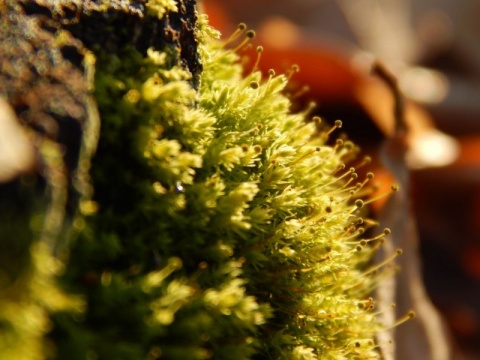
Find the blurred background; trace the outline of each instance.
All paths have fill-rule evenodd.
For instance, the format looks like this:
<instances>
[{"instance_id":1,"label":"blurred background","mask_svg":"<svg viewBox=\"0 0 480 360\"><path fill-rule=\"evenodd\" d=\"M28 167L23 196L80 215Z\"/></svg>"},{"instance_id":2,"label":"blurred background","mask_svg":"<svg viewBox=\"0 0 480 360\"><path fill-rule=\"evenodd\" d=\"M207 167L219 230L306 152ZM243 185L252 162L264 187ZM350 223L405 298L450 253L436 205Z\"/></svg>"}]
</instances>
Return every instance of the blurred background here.
<instances>
[{"instance_id":1,"label":"blurred background","mask_svg":"<svg viewBox=\"0 0 480 360\"><path fill-rule=\"evenodd\" d=\"M394 127L392 94L383 81L369 72L374 59L381 61L395 76L406 100L406 118L409 148L407 159L411 180L412 213L417 223L425 286L433 302L444 316L464 359L480 359L480 0L248 0L204 0L202 4L211 24L222 32L224 39L233 33L241 21L258 33L251 50L245 49L245 61L256 61L255 46L264 46L258 67L263 70L273 69L278 73L289 73L294 63L300 66L300 72L293 75L289 89L300 109L313 101L316 105L313 115L319 115L328 122L341 119L348 137L361 146L363 152L372 156L376 183L379 188L389 187L393 180L391 174L381 166L378 156L383 140L392 135ZM383 203L377 202L372 210L381 213Z\"/></svg>"}]
</instances>

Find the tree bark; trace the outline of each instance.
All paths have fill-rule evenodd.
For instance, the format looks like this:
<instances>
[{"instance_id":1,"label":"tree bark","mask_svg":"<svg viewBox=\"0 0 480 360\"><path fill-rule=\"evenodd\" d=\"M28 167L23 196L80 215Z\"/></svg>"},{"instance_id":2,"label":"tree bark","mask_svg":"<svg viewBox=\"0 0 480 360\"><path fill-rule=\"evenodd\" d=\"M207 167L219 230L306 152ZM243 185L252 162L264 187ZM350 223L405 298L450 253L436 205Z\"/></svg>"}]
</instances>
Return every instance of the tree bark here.
<instances>
[{"instance_id":1,"label":"tree bark","mask_svg":"<svg viewBox=\"0 0 480 360\"><path fill-rule=\"evenodd\" d=\"M113 55L128 44L144 55L150 47L156 50L173 49L172 65L181 65L192 74L191 84L198 89L202 67L198 57L195 30L197 18L195 0L177 0L178 12L167 12L162 19L148 13L145 0L113 0L105 4L89 0L7 0L0 2L0 98L0 132L6 134L7 117L21 129L0 139L0 152L6 154L9 149L14 155L0 157L0 266L13 281L29 257L28 248L39 230L40 240L48 242L54 253L65 247L59 243L59 238L68 233L81 200L91 197L89 178L90 160L97 146L100 121L94 97L95 53L106 50ZM35 230L29 224L33 214L44 214L44 223ZM9 262L12 254L25 261ZM27 139L28 146L21 147L15 146ZM30 155L29 161L22 162L33 149L34 156Z\"/></svg>"}]
</instances>

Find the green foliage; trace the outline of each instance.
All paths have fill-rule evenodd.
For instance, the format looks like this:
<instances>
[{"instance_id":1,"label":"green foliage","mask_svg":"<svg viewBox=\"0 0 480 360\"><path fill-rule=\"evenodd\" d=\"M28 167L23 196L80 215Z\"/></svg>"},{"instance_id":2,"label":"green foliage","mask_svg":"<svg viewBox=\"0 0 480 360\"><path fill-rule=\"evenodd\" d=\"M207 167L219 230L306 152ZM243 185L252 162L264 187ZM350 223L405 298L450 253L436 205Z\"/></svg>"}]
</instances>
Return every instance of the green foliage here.
<instances>
[{"instance_id":1,"label":"green foliage","mask_svg":"<svg viewBox=\"0 0 480 360\"><path fill-rule=\"evenodd\" d=\"M288 80L284 75L243 74L237 54L214 39L217 35L202 16L198 31L199 47L204 69L198 94L189 84L190 74L169 62L170 48L160 52L149 50L146 57L127 44L116 55L101 50L97 53L95 89L102 125L98 151L92 163L92 177L96 196L79 206L85 218L78 218L73 225L80 237L72 246L61 284L68 297L51 285L51 278L45 278L46 288L39 285L47 271L42 265L48 255L38 249L45 259L34 263L37 271L26 288L56 294L58 300L53 307L43 293L35 297L43 301L42 326L49 311L54 325L48 336L57 359L236 359L259 358L284 359L350 359L378 357L373 336L381 328L371 310L372 300L367 297L378 279L369 263L378 242L360 239L361 202L354 200L363 185L354 184L356 173L342 170L357 150L349 141L337 141L334 146L329 145L329 128L307 118L307 112L291 114L291 102L284 93ZM160 17L170 1L151 1L148 8ZM48 354L34 345L31 356L24 359L44 359ZM0 317L8 309L0 303Z\"/></svg>"},{"instance_id":2,"label":"green foliage","mask_svg":"<svg viewBox=\"0 0 480 360\"><path fill-rule=\"evenodd\" d=\"M335 147L327 146L327 130L314 122L305 122L305 114L291 114L290 101L282 93L287 83L286 76L262 78L262 74L255 72L243 76L235 52L222 49L222 44L208 44L202 50L205 61L202 81L200 107L216 118L216 131L203 156L203 168L197 171L198 178L221 185L222 193L204 200L216 204L218 220L211 216L208 228L213 229L216 234L224 234L224 241L243 262L243 275L248 281L246 285L249 293L254 295L259 302L269 304L274 315L261 329L261 356L277 359L333 359L377 356L374 347L373 335L379 328L366 300L374 279L363 273L372 253L371 249L364 249L357 228L361 221L359 205L352 200L361 186L350 184L357 176L348 171L342 176L339 170L355 150L350 142L338 141Z\"/></svg>"},{"instance_id":3,"label":"green foliage","mask_svg":"<svg viewBox=\"0 0 480 360\"><path fill-rule=\"evenodd\" d=\"M81 298L66 295L56 284L56 278L62 269L62 263L51 256L48 248L43 244L35 244L31 249L32 260L20 276L16 278L13 284L2 289L0 300L0 359L4 360L16 359L20 360L41 359L54 352L53 346L45 338L45 334L51 330L52 324L49 314L62 311L69 311L73 314L81 313L84 309L84 304Z\"/></svg>"}]
</instances>

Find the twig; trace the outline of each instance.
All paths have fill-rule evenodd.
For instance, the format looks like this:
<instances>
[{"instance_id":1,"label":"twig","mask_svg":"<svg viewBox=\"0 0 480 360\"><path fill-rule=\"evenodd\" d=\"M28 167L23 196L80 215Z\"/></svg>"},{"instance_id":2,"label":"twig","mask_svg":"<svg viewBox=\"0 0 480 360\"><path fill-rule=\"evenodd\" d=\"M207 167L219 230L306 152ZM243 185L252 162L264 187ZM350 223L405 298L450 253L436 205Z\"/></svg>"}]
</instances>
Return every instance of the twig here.
<instances>
[{"instance_id":1,"label":"twig","mask_svg":"<svg viewBox=\"0 0 480 360\"><path fill-rule=\"evenodd\" d=\"M398 83L394 75L379 61L375 61L372 68L372 74L377 76L386 83L386 84L391 90L394 97L394 110L393 110L395 122L395 137L405 132L406 129L405 122L404 100L401 92L399 88Z\"/></svg>"}]
</instances>

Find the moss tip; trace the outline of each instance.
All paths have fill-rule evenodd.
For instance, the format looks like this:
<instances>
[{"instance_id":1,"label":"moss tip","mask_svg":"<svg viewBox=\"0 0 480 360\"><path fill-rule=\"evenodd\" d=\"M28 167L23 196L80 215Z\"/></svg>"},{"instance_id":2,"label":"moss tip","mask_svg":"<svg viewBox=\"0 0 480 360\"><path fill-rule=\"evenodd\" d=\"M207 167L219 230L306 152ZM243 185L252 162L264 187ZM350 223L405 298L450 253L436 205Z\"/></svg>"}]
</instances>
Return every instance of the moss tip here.
<instances>
[{"instance_id":1,"label":"moss tip","mask_svg":"<svg viewBox=\"0 0 480 360\"><path fill-rule=\"evenodd\" d=\"M359 199L358 198L355 202L355 206L358 208L362 208L364 205L364 204L363 200Z\"/></svg>"},{"instance_id":2,"label":"moss tip","mask_svg":"<svg viewBox=\"0 0 480 360\"><path fill-rule=\"evenodd\" d=\"M246 37L250 39L252 39L256 37L256 32L253 30L248 30L246 33Z\"/></svg>"}]
</instances>

